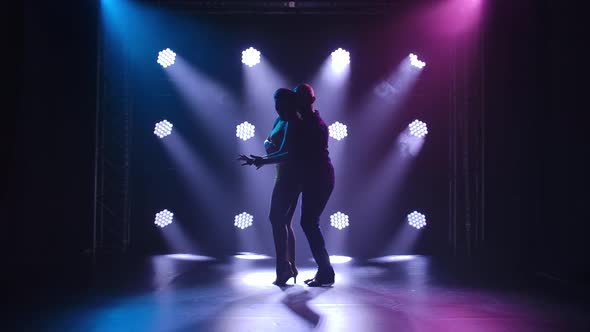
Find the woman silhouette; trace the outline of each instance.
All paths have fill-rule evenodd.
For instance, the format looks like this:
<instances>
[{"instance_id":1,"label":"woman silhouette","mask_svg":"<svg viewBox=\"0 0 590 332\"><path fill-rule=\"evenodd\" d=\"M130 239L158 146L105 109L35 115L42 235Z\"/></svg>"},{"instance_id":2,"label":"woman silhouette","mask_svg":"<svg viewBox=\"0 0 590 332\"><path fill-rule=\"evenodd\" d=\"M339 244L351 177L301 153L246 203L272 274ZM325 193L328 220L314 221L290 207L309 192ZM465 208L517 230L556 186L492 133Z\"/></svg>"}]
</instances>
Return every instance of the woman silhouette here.
<instances>
[{"instance_id":1,"label":"woman silhouette","mask_svg":"<svg viewBox=\"0 0 590 332\"><path fill-rule=\"evenodd\" d=\"M319 112L313 109L315 98L312 87L307 84L303 84L296 87L294 92L288 89L278 89L275 93L275 107L279 115L271 132L264 144L268 154L264 157L251 155L251 157L241 155L238 159L244 161L243 165L254 165L259 168L266 164L277 164L277 174L271 200L270 218L275 244L277 263L276 267L277 277L274 284L282 286L293 276L295 283L298 272L295 266L294 248L295 242L291 221L300 193L302 196L301 225L307 238L314 258L318 266L318 271L313 279L305 280L306 284L311 287L328 286L334 284L334 271L330 263L324 240L319 225L320 216L330 196L334 186L334 172L328 153L328 128L320 117Z\"/></svg>"}]
</instances>

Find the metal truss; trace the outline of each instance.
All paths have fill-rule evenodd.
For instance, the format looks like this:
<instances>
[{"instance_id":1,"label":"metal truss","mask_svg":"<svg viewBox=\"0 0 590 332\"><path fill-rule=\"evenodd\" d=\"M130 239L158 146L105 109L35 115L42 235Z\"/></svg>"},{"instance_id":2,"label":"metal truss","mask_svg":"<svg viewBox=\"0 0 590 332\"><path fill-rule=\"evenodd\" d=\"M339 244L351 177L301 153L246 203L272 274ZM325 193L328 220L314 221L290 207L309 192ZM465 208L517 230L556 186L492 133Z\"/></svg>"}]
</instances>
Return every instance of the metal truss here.
<instances>
[{"instance_id":1,"label":"metal truss","mask_svg":"<svg viewBox=\"0 0 590 332\"><path fill-rule=\"evenodd\" d=\"M130 168L130 98L128 82L128 65L126 57L117 57L110 54L104 54L108 51L101 46L103 42L99 26L97 54L97 77L95 133L95 184L92 253L114 251L119 252L128 249L130 237L129 166ZM112 71L107 68L119 68L123 70Z\"/></svg>"}]
</instances>

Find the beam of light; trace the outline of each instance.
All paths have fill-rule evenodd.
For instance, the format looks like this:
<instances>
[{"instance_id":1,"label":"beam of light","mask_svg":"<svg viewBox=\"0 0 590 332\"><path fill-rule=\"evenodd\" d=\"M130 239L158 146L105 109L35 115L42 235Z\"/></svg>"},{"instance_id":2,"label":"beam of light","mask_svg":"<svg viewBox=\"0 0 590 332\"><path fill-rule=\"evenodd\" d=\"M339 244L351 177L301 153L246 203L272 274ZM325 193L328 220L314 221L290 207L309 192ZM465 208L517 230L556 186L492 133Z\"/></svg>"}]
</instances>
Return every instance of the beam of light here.
<instances>
[{"instance_id":1,"label":"beam of light","mask_svg":"<svg viewBox=\"0 0 590 332\"><path fill-rule=\"evenodd\" d=\"M208 77L188 63L181 55L177 55L175 65L164 71L180 94L183 100L187 104L196 123L201 127L200 130L220 151L228 150L233 144L232 137L228 135L228 123L234 123L235 119L235 115L239 113L239 107L237 102L233 95L222 85Z\"/></svg>"},{"instance_id":2,"label":"beam of light","mask_svg":"<svg viewBox=\"0 0 590 332\"><path fill-rule=\"evenodd\" d=\"M338 49L332 52L331 55L331 63L332 69L336 72L340 72L344 70L350 63L350 54L348 51L341 49L343 48L338 48Z\"/></svg>"},{"instance_id":3,"label":"beam of light","mask_svg":"<svg viewBox=\"0 0 590 332\"><path fill-rule=\"evenodd\" d=\"M199 246L191 239L186 235L188 234L183 228L177 217L174 217L174 222L170 224L163 228L161 234L165 241L170 252L179 252L190 253L199 252ZM177 257L173 256L169 258L176 258L180 259L181 255Z\"/></svg>"},{"instance_id":4,"label":"beam of light","mask_svg":"<svg viewBox=\"0 0 590 332\"><path fill-rule=\"evenodd\" d=\"M416 227L410 224L407 216L404 220L405 221L398 230L391 241L389 245L384 251L391 254L400 255L406 255L410 254L414 251L414 247L423 232L418 232Z\"/></svg>"},{"instance_id":5,"label":"beam of light","mask_svg":"<svg viewBox=\"0 0 590 332\"><path fill-rule=\"evenodd\" d=\"M248 66L248 67L252 67L260 63L261 61L261 54L259 51L252 47L250 47L242 52L242 63Z\"/></svg>"},{"instance_id":6,"label":"beam of light","mask_svg":"<svg viewBox=\"0 0 590 332\"><path fill-rule=\"evenodd\" d=\"M176 278L184 273L193 271L197 262L208 262L216 260L211 257L185 253L183 254L158 255L152 256L150 260L153 271L153 278L152 282L156 289L161 290L172 287Z\"/></svg>"},{"instance_id":7,"label":"beam of light","mask_svg":"<svg viewBox=\"0 0 590 332\"><path fill-rule=\"evenodd\" d=\"M245 141L255 136L255 126L246 121L236 126L236 136L244 141Z\"/></svg>"},{"instance_id":8,"label":"beam of light","mask_svg":"<svg viewBox=\"0 0 590 332\"><path fill-rule=\"evenodd\" d=\"M417 55L416 55L412 53L409 56L410 60L410 64L415 67L419 69L423 69L426 65L426 63L418 59Z\"/></svg>"},{"instance_id":9,"label":"beam of light","mask_svg":"<svg viewBox=\"0 0 590 332\"><path fill-rule=\"evenodd\" d=\"M157 137L163 138L171 134L172 132L173 124L166 120L163 120L155 124L154 133Z\"/></svg>"},{"instance_id":10,"label":"beam of light","mask_svg":"<svg viewBox=\"0 0 590 332\"><path fill-rule=\"evenodd\" d=\"M253 216L247 213L248 212L244 212L240 214L235 216L234 221L234 226L235 226L243 230L244 229L249 227L252 226L253 222Z\"/></svg>"},{"instance_id":11,"label":"beam of light","mask_svg":"<svg viewBox=\"0 0 590 332\"><path fill-rule=\"evenodd\" d=\"M422 71L415 68L411 65L409 57L404 57L399 65L384 79L376 84L367 96L365 96L360 106L362 112L356 112L348 122L362 125L356 125L355 136L362 137L369 137L376 142L391 142L391 133L390 124L395 122L400 114L399 110L401 110L405 104ZM376 144L369 145L363 140L351 140L352 144L361 145L353 149L360 151L359 159L370 159L372 155L382 155L382 145Z\"/></svg>"},{"instance_id":12,"label":"beam of light","mask_svg":"<svg viewBox=\"0 0 590 332\"><path fill-rule=\"evenodd\" d=\"M158 53L157 63L159 63L162 67L166 68L174 64L176 56L177 55L173 51L168 48L164 50L163 50Z\"/></svg>"},{"instance_id":13,"label":"beam of light","mask_svg":"<svg viewBox=\"0 0 590 332\"><path fill-rule=\"evenodd\" d=\"M407 218L408 222L409 225L417 229L420 229L426 226L426 219L425 215L416 211L411 212L413 213L408 214Z\"/></svg>"},{"instance_id":14,"label":"beam of light","mask_svg":"<svg viewBox=\"0 0 590 332\"><path fill-rule=\"evenodd\" d=\"M339 141L348 136L347 127L347 126L337 121L328 127L329 131L329 136Z\"/></svg>"},{"instance_id":15,"label":"beam of light","mask_svg":"<svg viewBox=\"0 0 590 332\"><path fill-rule=\"evenodd\" d=\"M365 220L391 220L390 211L395 211L396 207L391 205L399 201L399 198L405 185L405 181L415 158L421 150L425 141L425 138L419 138L409 134L409 129L405 129L399 136L394 147L371 173L373 176L363 183L358 191L363 193L362 195L367 198L355 201L350 209L353 209L360 215L355 218L361 218ZM397 250L393 253L407 254L409 249L414 243L418 233L412 228L406 231L406 228L402 227L402 231L403 235L396 237L393 242ZM360 228L355 232L356 236L365 236L366 228Z\"/></svg>"},{"instance_id":16,"label":"beam of light","mask_svg":"<svg viewBox=\"0 0 590 332\"><path fill-rule=\"evenodd\" d=\"M347 91L349 83L350 71L348 52L341 49L335 51L328 57L324 61L318 71L310 82L315 92L317 99L315 105L316 109L323 111L322 116L328 118L339 115L347 104Z\"/></svg>"},{"instance_id":17,"label":"beam of light","mask_svg":"<svg viewBox=\"0 0 590 332\"><path fill-rule=\"evenodd\" d=\"M331 215L330 218L330 222L331 226L340 230L349 226L349 216L339 211L336 213Z\"/></svg>"},{"instance_id":18,"label":"beam of light","mask_svg":"<svg viewBox=\"0 0 590 332\"><path fill-rule=\"evenodd\" d=\"M161 9L157 6L134 0L100 0L100 18L103 42L105 49L118 52L135 62L145 64L146 54L152 54L162 48L155 45L159 40L167 40L172 46L178 31L193 29L200 23ZM145 72L143 66L138 66L141 71ZM149 62L153 61L150 55Z\"/></svg>"},{"instance_id":19,"label":"beam of light","mask_svg":"<svg viewBox=\"0 0 590 332\"><path fill-rule=\"evenodd\" d=\"M408 127L404 131L399 134L394 147L382 161L373 172L374 176L372 181L366 181L367 188L372 188L366 193L371 197L377 197L372 203L366 206L369 208L383 206L390 206L384 203L392 199L391 195L396 195L399 191L414 159L422 149L425 139L411 135ZM389 195L384 194L383 191L389 192Z\"/></svg>"},{"instance_id":20,"label":"beam of light","mask_svg":"<svg viewBox=\"0 0 590 332\"><path fill-rule=\"evenodd\" d=\"M159 212L155 215L155 219L154 223L161 228L163 228L172 223L174 214L166 209L164 210Z\"/></svg>"},{"instance_id":21,"label":"beam of light","mask_svg":"<svg viewBox=\"0 0 590 332\"><path fill-rule=\"evenodd\" d=\"M401 104L405 99L413 86L414 86L421 71L415 70L417 62L416 63L413 57L412 53L410 57L404 58L396 70L385 79L377 84L374 89L374 94L383 99L388 106Z\"/></svg>"},{"instance_id":22,"label":"beam of light","mask_svg":"<svg viewBox=\"0 0 590 332\"><path fill-rule=\"evenodd\" d=\"M449 0L438 2L424 11L420 13L420 20L414 23L428 28L433 37L444 43L451 43L461 36L476 30L481 19L483 7L481 0Z\"/></svg>"},{"instance_id":23,"label":"beam of light","mask_svg":"<svg viewBox=\"0 0 590 332\"><path fill-rule=\"evenodd\" d=\"M247 113L254 122L260 127L264 128L271 127L277 115L274 102L274 93L279 87L288 88L292 85L280 72L273 68L272 62L265 58L261 62L254 67L243 67L243 83L245 100L242 106L242 113Z\"/></svg>"},{"instance_id":24,"label":"beam of light","mask_svg":"<svg viewBox=\"0 0 590 332\"><path fill-rule=\"evenodd\" d=\"M185 191L188 197L185 199L190 202L194 201L199 202L198 215L192 216L191 223L208 223L212 220L222 220L233 216L227 209L227 201L234 199L235 194L230 191L235 187L235 180L232 180L232 176L226 172L217 173L210 167L219 167L206 164L202 157L196 154L194 150L185 140L179 132L163 140L157 140L161 143L166 156L170 159L172 167L181 180L179 191ZM175 223L165 228L163 235L171 248L176 252L199 252L192 249L192 242L181 240L186 232L173 226L181 224ZM231 225L212 225L206 227L211 227L209 238L211 242L216 243L223 241L228 241L228 237L236 241L233 234L226 234L227 230L231 229Z\"/></svg>"}]
</instances>

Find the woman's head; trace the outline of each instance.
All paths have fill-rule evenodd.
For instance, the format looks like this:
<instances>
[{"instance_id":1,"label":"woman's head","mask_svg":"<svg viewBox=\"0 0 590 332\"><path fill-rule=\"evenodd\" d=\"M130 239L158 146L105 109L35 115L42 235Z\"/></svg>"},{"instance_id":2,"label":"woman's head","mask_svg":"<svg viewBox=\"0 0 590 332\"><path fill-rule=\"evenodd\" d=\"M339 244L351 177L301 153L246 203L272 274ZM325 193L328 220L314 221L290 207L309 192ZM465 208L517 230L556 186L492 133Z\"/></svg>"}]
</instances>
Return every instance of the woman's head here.
<instances>
[{"instance_id":1,"label":"woman's head","mask_svg":"<svg viewBox=\"0 0 590 332\"><path fill-rule=\"evenodd\" d=\"M274 92L275 108L281 119L286 120L290 118L291 116L295 114L296 110L296 94L292 90L284 88L279 88Z\"/></svg>"}]
</instances>

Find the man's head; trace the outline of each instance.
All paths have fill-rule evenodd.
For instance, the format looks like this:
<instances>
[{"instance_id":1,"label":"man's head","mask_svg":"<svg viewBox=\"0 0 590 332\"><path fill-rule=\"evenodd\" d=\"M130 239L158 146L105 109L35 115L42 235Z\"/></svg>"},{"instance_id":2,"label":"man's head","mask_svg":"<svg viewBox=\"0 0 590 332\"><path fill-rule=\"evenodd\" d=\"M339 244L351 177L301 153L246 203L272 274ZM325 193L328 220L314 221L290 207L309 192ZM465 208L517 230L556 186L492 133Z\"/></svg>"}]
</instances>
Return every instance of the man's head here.
<instances>
[{"instance_id":1,"label":"man's head","mask_svg":"<svg viewBox=\"0 0 590 332\"><path fill-rule=\"evenodd\" d=\"M294 114L296 110L296 94L292 90L285 88L280 88L275 91L274 96L275 104L275 108L278 114L281 119L286 120L290 118Z\"/></svg>"},{"instance_id":2,"label":"man's head","mask_svg":"<svg viewBox=\"0 0 590 332\"><path fill-rule=\"evenodd\" d=\"M313 88L309 84L305 83L301 84L300 84L294 88L294 93L295 91L298 106L302 107L303 108L308 108L314 103L316 99Z\"/></svg>"}]
</instances>

